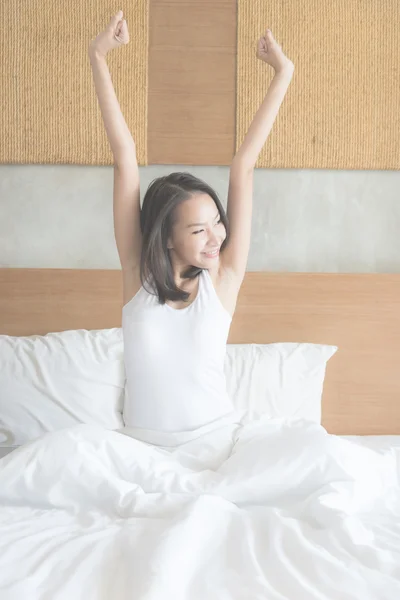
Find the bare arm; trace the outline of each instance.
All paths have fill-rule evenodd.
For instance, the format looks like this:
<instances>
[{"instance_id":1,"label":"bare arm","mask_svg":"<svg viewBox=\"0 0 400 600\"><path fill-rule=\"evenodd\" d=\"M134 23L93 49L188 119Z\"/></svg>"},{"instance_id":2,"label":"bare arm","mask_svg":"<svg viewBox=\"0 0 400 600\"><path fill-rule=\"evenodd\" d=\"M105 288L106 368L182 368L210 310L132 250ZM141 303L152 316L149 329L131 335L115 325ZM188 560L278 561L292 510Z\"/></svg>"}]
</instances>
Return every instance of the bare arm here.
<instances>
[{"instance_id":1,"label":"bare arm","mask_svg":"<svg viewBox=\"0 0 400 600\"><path fill-rule=\"evenodd\" d=\"M263 101L256 113L253 119L241 145L234 158L235 161L244 164L249 168L254 168L260 153L268 137L285 96L293 75L293 69L289 67L279 72L276 72L273 78Z\"/></svg>"},{"instance_id":2,"label":"bare arm","mask_svg":"<svg viewBox=\"0 0 400 600\"><path fill-rule=\"evenodd\" d=\"M124 278L124 301L135 293L139 281L138 274L141 253L142 239L140 224L140 185L135 143L123 116L112 82L106 59L107 52L120 45L129 42L129 35L126 23L122 18L122 11L113 16L105 30L90 44L88 52L92 69L95 88L103 120L109 141L114 157L114 175L113 208L114 228L116 243ZM118 35L119 41L113 36Z\"/></svg>"},{"instance_id":3,"label":"bare arm","mask_svg":"<svg viewBox=\"0 0 400 600\"><path fill-rule=\"evenodd\" d=\"M239 149L234 156L230 170L228 195L227 214L230 226L230 238L221 257L221 264L224 270L232 274L237 282L241 283L245 275L251 236L253 181L253 174L258 156L264 145L271 130L293 75L294 69L293 63L285 57L281 49L274 39L271 33L268 29L265 37L261 38L258 44L258 57L272 66L275 70L275 74L264 99L254 118Z\"/></svg>"},{"instance_id":4,"label":"bare arm","mask_svg":"<svg viewBox=\"0 0 400 600\"><path fill-rule=\"evenodd\" d=\"M257 58L269 65L274 69L275 73L264 99L253 119L242 143L234 158L234 162L242 165L250 169L255 167L258 156L264 145L271 130L294 73L294 66L291 60L286 57L280 46L274 38L270 29L267 29L264 36L259 39L257 47Z\"/></svg>"},{"instance_id":5,"label":"bare arm","mask_svg":"<svg viewBox=\"0 0 400 600\"><path fill-rule=\"evenodd\" d=\"M136 152L135 143L124 118L114 88L105 56L89 48L89 55L95 88L101 113L108 138L114 158L114 163L119 164L128 160L132 162L136 162Z\"/></svg>"}]
</instances>

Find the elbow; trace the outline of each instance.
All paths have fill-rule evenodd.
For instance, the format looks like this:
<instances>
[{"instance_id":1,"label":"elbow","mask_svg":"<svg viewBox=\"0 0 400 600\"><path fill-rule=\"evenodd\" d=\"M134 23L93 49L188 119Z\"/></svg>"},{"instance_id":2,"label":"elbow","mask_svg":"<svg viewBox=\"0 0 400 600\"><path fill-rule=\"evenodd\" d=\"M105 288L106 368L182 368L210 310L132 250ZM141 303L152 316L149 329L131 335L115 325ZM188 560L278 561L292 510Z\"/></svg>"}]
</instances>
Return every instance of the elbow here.
<instances>
[{"instance_id":1,"label":"elbow","mask_svg":"<svg viewBox=\"0 0 400 600\"><path fill-rule=\"evenodd\" d=\"M257 157L251 156L249 152L244 151L243 147L238 150L234 156L232 161L232 165L235 164L241 165L243 169L252 170L255 168Z\"/></svg>"},{"instance_id":2,"label":"elbow","mask_svg":"<svg viewBox=\"0 0 400 600\"><path fill-rule=\"evenodd\" d=\"M255 166L255 161L250 159L244 155L241 155L239 151L234 157L232 161L231 168L234 170L239 170L242 172L247 172L250 174L254 172Z\"/></svg>"}]
</instances>

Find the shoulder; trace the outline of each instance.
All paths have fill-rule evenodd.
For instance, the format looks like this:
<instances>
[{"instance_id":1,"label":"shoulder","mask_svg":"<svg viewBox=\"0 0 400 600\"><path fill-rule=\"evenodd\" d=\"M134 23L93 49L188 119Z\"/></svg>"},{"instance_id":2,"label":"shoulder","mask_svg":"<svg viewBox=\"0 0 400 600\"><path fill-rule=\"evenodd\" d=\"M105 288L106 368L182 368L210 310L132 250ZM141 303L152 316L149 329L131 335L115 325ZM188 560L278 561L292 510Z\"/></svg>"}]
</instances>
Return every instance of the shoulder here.
<instances>
[{"instance_id":1,"label":"shoulder","mask_svg":"<svg viewBox=\"0 0 400 600\"><path fill-rule=\"evenodd\" d=\"M213 269L209 269L208 272L217 294L224 308L233 316L236 306L238 296L242 282L233 272L225 268L221 264Z\"/></svg>"}]
</instances>

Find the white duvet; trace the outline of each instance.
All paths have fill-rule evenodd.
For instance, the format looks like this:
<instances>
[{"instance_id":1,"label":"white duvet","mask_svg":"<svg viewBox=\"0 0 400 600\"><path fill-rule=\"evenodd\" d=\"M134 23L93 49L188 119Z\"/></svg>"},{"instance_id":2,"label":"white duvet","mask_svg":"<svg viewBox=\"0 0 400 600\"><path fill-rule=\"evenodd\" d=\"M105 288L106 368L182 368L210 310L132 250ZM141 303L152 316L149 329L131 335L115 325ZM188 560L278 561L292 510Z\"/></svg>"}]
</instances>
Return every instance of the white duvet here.
<instances>
[{"instance_id":1,"label":"white duvet","mask_svg":"<svg viewBox=\"0 0 400 600\"><path fill-rule=\"evenodd\" d=\"M173 448L158 447L117 432L90 425L80 425L48 434L12 452L0 461L0 600L314 600L400 600L400 449L377 452L327 433L320 425L306 421L261 419L243 424L237 420L224 421Z\"/></svg>"}]
</instances>

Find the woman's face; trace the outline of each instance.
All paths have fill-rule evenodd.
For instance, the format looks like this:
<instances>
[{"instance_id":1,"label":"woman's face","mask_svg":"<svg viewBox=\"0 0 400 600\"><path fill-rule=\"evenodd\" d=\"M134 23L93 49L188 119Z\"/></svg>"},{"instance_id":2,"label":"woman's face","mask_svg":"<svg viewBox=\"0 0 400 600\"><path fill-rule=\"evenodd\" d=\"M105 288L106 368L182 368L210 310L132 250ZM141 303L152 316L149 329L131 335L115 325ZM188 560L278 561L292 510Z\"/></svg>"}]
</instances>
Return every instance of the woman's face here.
<instances>
[{"instance_id":1,"label":"woman's face","mask_svg":"<svg viewBox=\"0 0 400 600\"><path fill-rule=\"evenodd\" d=\"M173 265L179 268L183 267L194 266L207 269L211 269L219 263L219 250L226 237L226 230L221 220L218 209L214 201L208 194L199 193L180 204L176 209L176 219L168 245Z\"/></svg>"}]
</instances>

